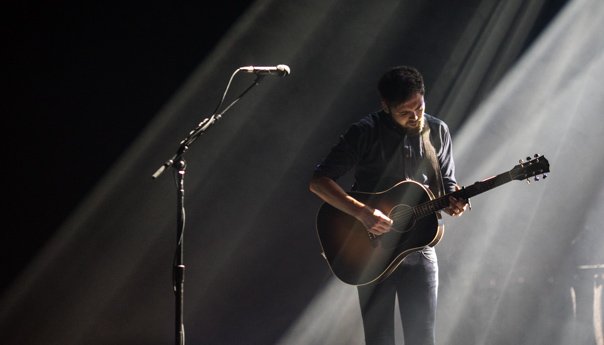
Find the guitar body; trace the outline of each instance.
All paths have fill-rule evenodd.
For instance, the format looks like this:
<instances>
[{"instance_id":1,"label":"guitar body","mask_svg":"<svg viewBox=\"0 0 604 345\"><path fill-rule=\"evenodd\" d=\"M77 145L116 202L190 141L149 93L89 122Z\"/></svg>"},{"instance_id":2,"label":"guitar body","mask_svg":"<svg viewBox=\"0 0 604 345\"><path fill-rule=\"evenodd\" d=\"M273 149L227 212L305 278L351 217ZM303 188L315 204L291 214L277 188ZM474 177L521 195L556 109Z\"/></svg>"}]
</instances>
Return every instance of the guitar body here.
<instances>
[{"instance_id":1,"label":"guitar body","mask_svg":"<svg viewBox=\"0 0 604 345\"><path fill-rule=\"evenodd\" d=\"M381 236L372 236L357 219L325 203L320 207L317 217L317 232L324 255L332 272L342 281L351 285L365 285L382 281L394 271L407 255L426 246L435 246L443 236L444 229L439 212L433 212L426 216L418 217L415 207L433 199L433 194L421 184L407 179L385 191L376 193L350 192L351 196L371 207L379 209L393 220L393 230Z\"/></svg>"}]
</instances>

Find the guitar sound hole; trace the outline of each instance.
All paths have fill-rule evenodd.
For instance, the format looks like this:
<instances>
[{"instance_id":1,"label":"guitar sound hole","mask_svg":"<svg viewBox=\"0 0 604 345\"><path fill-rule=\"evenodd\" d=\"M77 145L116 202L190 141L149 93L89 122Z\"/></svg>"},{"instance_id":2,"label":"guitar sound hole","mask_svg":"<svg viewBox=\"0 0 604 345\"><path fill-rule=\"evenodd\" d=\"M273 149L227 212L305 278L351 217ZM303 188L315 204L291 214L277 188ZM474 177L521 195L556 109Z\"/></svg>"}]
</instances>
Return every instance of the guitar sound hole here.
<instances>
[{"instance_id":1,"label":"guitar sound hole","mask_svg":"<svg viewBox=\"0 0 604 345\"><path fill-rule=\"evenodd\" d=\"M413 208L407 205L402 204L394 207L390 212L389 216L394 222L392 227L394 232L401 233L405 233L411 230L415 223L415 216L413 212Z\"/></svg>"}]
</instances>

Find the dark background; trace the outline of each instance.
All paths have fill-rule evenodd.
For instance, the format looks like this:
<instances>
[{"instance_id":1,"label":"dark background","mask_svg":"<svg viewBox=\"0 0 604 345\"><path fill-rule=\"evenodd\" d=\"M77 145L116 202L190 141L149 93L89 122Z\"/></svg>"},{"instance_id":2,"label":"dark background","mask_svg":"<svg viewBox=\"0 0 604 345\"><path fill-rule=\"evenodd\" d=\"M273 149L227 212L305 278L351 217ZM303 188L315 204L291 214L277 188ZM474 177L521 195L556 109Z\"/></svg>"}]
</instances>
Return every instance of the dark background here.
<instances>
[{"instance_id":1,"label":"dark background","mask_svg":"<svg viewBox=\"0 0 604 345\"><path fill-rule=\"evenodd\" d=\"M103 2L27 1L2 5L3 29L3 118L9 121L4 127L4 194L7 206L1 240L4 266L0 288L5 288L43 245L118 157L214 47L223 35L252 2L239 0L224 2L151 2L110 4ZM566 1L559 0L547 2L531 35L527 47Z\"/></svg>"},{"instance_id":2,"label":"dark background","mask_svg":"<svg viewBox=\"0 0 604 345\"><path fill-rule=\"evenodd\" d=\"M100 2L36 1L13 2L3 5L4 85L4 117L9 123L4 127L5 173L6 220L1 239L3 260L2 289L6 286L48 239L121 153L132 141L210 51L252 1L212 2L153 1L136 3L122 2L118 5Z\"/></svg>"},{"instance_id":3,"label":"dark background","mask_svg":"<svg viewBox=\"0 0 604 345\"><path fill-rule=\"evenodd\" d=\"M257 3L199 4L158 2L135 4L23 2L3 7L3 119L9 119L4 138L6 215L2 233L3 287L9 287L0 307L0 336L8 343L114 343L167 343L172 331L171 261L174 237L173 185L169 175L155 181L149 177L194 122L215 105L230 71L241 65L289 63L294 73L286 78L269 78L221 122L221 127L189 151L187 258L187 331L194 343L271 343L278 339L309 338L332 334L344 345L358 338L357 313L338 314L351 303L338 299L351 290L337 285L319 255L312 224L319 201L307 191L307 178L315 162L344 125L375 105L374 77L391 63L411 63L423 70L430 90L430 110L450 123L457 147L458 179L465 184L503 170L525 154L545 153L555 170L544 184L515 183L475 199L475 212L447 224L450 234L439 247L442 269L441 333L453 344L488 343L582 343L563 339L560 334L572 335L568 294L578 264L595 264L601 238L597 221L599 201L597 175L604 161L580 146L598 147L602 132L580 122L597 123L600 108L597 84L602 70L596 59L603 46L591 38L601 29L597 2L575 2L536 45L531 45L566 1L507 2L476 0L460 2L411 0L374 3L361 1L274 1ZM476 120L459 129L468 113ZM567 106L581 99L590 100L573 109ZM494 104L495 110L475 109L478 105ZM488 95L499 96L493 103L483 102ZM243 84L254 77L241 75L238 80ZM311 309L327 299L327 308ZM251 7L247 20L236 22ZM294 328L302 333L283 338Z\"/></svg>"}]
</instances>

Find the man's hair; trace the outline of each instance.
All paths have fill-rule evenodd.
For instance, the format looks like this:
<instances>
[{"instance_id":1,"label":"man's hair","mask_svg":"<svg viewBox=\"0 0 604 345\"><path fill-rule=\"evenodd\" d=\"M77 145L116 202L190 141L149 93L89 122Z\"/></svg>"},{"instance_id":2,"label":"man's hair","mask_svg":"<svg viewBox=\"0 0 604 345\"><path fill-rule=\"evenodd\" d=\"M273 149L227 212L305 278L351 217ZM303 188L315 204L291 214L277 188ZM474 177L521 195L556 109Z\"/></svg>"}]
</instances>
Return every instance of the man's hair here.
<instances>
[{"instance_id":1,"label":"man's hair","mask_svg":"<svg viewBox=\"0 0 604 345\"><path fill-rule=\"evenodd\" d=\"M411 96L416 93L425 94L423 78L420 72L415 68L407 66L397 66L392 68L382 75L378 83L378 90L382 99L389 105L396 105L404 102L410 99Z\"/></svg>"}]
</instances>

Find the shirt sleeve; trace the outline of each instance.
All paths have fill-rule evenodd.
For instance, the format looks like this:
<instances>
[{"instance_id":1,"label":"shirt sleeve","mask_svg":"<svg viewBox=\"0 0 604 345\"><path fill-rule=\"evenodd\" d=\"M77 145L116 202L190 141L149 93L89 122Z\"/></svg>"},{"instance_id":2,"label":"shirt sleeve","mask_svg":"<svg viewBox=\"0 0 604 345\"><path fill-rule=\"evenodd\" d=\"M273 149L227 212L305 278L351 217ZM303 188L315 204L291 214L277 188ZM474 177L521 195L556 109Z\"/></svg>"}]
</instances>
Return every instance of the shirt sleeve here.
<instances>
[{"instance_id":1,"label":"shirt sleeve","mask_svg":"<svg viewBox=\"0 0 604 345\"><path fill-rule=\"evenodd\" d=\"M441 173L442 175L445 192L447 193L455 191L455 187L457 183L455 175L455 166L453 156L453 150L451 136L448 128L444 123L440 130L441 148L438 157L441 169Z\"/></svg>"},{"instance_id":2,"label":"shirt sleeve","mask_svg":"<svg viewBox=\"0 0 604 345\"><path fill-rule=\"evenodd\" d=\"M313 176L317 177L324 176L336 180L347 173L360 161L366 137L362 127L358 124L354 124L347 129L345 133L340 136L338 141L331 149L327 155L320 163L316 165Z\"/></svg>"}]
</instances>

